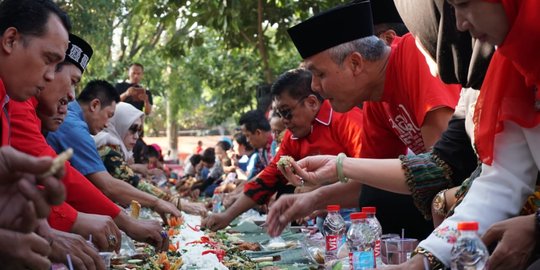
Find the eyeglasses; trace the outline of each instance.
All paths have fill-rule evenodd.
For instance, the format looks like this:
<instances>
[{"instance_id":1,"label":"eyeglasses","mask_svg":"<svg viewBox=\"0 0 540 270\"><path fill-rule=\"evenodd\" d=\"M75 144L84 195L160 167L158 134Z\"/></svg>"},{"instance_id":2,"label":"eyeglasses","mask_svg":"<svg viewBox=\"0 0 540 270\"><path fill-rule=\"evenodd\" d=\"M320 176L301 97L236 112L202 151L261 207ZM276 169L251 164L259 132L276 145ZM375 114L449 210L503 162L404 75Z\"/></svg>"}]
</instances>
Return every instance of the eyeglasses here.
<instances>
[{"instance_id":1,"label":"eyeglasses","mask_svg":"<svg viewBox=\"0 0 540 270\"><path fill-rule=\"evenodd\" d=\"M292 113L300 103L304 101L308 96L305 96L298 100L296 104L293 107L281 110L282 109L276 109L276 113L279 117L287 120L291 120L293 116Z\"/></svg>"},{"instance_id":2,"label":"eyeglasses","mask_svg":"<svg viewBox=\"0 0 540 270\"><path fill-rule=\"evenodd\" d=\"M135 135L136 134L140 135L142 131L142 125L138 125L136 124L131 126L130 126L128 130L128 131L132 133L131 134Z\"/></svg>"}]
</instances>

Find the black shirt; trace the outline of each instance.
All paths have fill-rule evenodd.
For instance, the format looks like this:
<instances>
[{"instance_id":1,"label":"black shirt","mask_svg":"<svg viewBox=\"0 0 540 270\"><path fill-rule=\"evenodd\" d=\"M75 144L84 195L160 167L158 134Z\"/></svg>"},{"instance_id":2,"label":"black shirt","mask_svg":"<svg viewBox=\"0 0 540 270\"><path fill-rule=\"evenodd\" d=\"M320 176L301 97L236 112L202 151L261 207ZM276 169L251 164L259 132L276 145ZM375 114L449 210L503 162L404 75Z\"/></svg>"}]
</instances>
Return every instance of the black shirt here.
<instances>
[{"instance_id":1,"label":"black shirt","mask_svg":"<svg viewBox=\"0 0 540 270\"><path fill-rule=\"evenodd\" d=\"M121 82L123 83L117 83L115 87L118 94L120 95L127 91L128 88L135 85L135 84L130 83L126 82ZM143 111L144 105L144 101L137 101L132 98L133 97L128 97L123 101L130 104L142 111ZM148 100L151 105L153 105L153 101L151 92L147 89L146 92L147 97L148 95Z\"/></svg>"}]
</instances>

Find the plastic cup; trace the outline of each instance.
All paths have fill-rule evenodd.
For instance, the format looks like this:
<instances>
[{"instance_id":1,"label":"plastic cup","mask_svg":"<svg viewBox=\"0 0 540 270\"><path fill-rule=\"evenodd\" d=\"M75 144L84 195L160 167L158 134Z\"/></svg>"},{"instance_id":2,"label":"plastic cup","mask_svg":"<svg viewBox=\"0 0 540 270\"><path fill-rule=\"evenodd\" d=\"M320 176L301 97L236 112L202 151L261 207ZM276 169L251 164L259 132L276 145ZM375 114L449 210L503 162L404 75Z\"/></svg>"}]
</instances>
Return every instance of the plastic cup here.
<instances>
[{"instance_id":1,"label":"plastic cup","mask_svg":"<svg viewBox=\"0 0 540 270\"><path fill-rule=\"evenodd\" d=\"M410 259L412 253L418 244L418 240L411 238L389 238L382 240L382 247L381 251L383 263L391 265L400 264Z\"/></svg>"},{"instance_id":2,"label":"plastic cup","mask_svg":"<svg viewBox=\"0 0 540 270\"><path fill-rule=\"evenodd\" d=\"M99 252L99 254L101 258L105 265L106 269L109 269L110 267L111 261L111 257L112 257L114 253L112 252Z\"/></svg>"}]
</instances>

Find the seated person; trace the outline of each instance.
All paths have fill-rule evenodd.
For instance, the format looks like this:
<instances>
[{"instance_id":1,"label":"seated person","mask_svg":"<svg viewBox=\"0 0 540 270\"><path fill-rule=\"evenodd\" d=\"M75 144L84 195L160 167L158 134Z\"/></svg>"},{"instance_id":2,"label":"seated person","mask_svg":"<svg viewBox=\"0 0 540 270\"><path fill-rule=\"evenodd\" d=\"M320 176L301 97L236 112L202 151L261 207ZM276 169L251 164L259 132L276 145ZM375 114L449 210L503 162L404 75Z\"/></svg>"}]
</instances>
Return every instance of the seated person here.
<instances>
[{"instance_id":1,"label":"seated person","mask_svg":"<svg viewBox=\"0 0 540 270\"><path fill-rule=\"evenodd\" d=\"M215 150L212 146L204 150L201 159L201 161L198 165L200 169L207 168L209 171L206 177L199 178L197 183L192 186L192 196L196 198L202 193L205 197L212 197L215 187L214 183L218 185L221 181L223 173L223 169L220 162L216 157Z\"/></svg>"},{"instance_id":2,"label":"seated person","mask_svg":"<svg viewBox=\"0 0 540 270\"><path fill-rule=\"evenodd\" d=\"M182 201L178 198L171 198L169 194L155 186L141 179L131 169L125 161L132 157L132 151L141 128L143 113L128 103L121 102L117 104L114 116L110 119L106 128L94 137L100 155L107 170L113 177L129 182L141 190L163 199L169 200L178 207L181 205L181 209L189 213L197 214L206 215L206 208L201 204L192 203L187 201Z\"/></svg>"}]
</instances>

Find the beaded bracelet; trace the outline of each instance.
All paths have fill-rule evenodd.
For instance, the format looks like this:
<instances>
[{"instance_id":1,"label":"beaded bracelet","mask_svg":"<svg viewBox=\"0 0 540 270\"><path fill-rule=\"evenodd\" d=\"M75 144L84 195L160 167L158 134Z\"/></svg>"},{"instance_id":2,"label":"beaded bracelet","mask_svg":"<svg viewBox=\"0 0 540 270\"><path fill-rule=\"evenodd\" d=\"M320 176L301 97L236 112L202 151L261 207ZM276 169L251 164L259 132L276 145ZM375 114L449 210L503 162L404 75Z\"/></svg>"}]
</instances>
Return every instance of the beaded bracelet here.
<instances>
[{"instance_id":1,"label":"beaded bracelet","mask_svg":"<svg viewBox=\"0 0 540 270\"><path fill-rule=\"evenodd\" d=\"M336 167L338 179L341 183L347 183L349 180L349 178L345 177L343 171L343 159L347 157L346 156L344 153L340 153L337 155L336 162Z\"/></svg>"},{"instance_id":2,"label":"beaded bracelet","mask_svg":"<svg viewBox=\"0 0 540 270\"><path fill-rule=\"evenodd\" d=\"M444 269L444 267L441 261L434 256L431 252L421 247L417 247L414 251L412 255L413 256L417 255L419 254L424 256L424 258L426 258L429 263L429 269L436 270L440 269Z\"/></svg>"}]
</instances>

